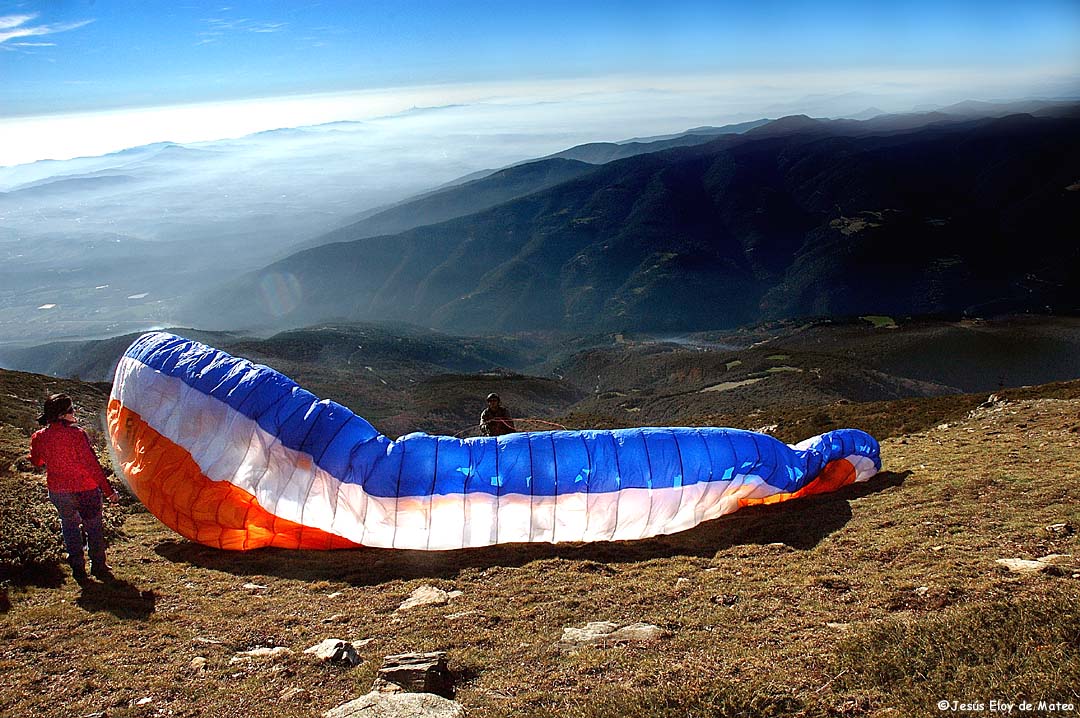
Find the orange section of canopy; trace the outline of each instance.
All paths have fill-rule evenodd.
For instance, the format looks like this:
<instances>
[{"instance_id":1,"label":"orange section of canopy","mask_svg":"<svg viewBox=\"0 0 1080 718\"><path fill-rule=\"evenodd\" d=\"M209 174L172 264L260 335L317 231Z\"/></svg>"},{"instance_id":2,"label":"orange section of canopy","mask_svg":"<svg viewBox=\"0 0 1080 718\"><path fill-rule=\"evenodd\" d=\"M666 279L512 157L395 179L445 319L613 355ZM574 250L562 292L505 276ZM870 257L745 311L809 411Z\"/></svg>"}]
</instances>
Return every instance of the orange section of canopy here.
<instances>
[{"instance_id":1,"label":"orange section of canopy","mask_svg":"<svg viewBox=\"0 0 1080 718\"><path fill-rule=\"evenodd\" d=\"M740 507L753 505L772 504L802 497L834 491L842 487L855 482L857 475L854 465L846 459L839 459L828 463L815 479L798 491L781 493L759 498L748 498L740 499L739 503Z\"/></svg>"},{"instance_id":2,"label":"orange section of canopy","mask_svg":"<svg viewBox=\"0 0 1080 718\"><path fill-rule=\"evenodd\" d=\"M113 398L108 407L108 426L120 465L133 492L158 519L184 537L206 545L229 550L246 550L270 546L291 549L321 549L355 548L361 545L334 534L281 518L263 508L253 495L226 481L213 481L206 476L187 450L158 433L137 414Z\"/></svg>"}]
</instances>

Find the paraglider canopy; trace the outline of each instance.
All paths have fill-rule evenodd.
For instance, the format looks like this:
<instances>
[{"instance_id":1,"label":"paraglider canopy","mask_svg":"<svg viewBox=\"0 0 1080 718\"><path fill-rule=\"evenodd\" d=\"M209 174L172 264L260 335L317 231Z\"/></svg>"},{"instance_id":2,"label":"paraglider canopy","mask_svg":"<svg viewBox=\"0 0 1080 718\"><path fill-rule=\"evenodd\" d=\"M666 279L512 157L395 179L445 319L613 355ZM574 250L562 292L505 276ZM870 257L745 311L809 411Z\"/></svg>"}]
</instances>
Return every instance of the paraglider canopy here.
<instances>
[{"instance_id":1,"label":"paraglider canopy","mask_svg":"<svg viewBox=\"0 0 1080 718\"><path fill-rule=\"evenodd\" d=\"M343 405L314 396L280 373L168 333L150 333L133 342L117 366L108 415L110 437L123 477L152 513L183 535L209 545L238 550L269 546L297 548L340 548L360 545L418 549L453 549L507 542L546 542L638 539L687 529L749 504L782 501L869 479L880 467L879 447L871 435L852 429L836 430L790 447L768 435L732 429L695 427L533 432L460 439L414 432L393 442Z\"/></svg>"}]
</instances>

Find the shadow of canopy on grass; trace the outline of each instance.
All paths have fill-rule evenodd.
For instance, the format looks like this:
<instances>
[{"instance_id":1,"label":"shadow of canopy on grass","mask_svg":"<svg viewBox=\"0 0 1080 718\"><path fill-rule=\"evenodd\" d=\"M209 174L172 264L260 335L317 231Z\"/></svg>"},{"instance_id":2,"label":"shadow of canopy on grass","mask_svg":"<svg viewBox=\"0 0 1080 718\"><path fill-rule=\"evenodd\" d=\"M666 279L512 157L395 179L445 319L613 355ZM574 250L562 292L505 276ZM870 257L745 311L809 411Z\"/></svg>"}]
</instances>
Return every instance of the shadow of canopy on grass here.
<instances>
[{"instance_id":1,"label":"shadow of canopy on grass","mask_svg":"<svg viewBox=\"0 0 1080 718\"><path fill-rule=\"evenodd\" d=\"M269 548L246 552L228 552L181 539L162 541L154 550L169 562L184 563L241 576L263 575L307 581L342 581L355 586L378 585L388 581L424 578L451 578L468 568L517 567L539 560L556 558L573 561L604 563L631 563L675 556L707 558L734 546L782 543L796 550L809 550L845 525L853 517L849 501L902 485L911 472L882 472L866 483L850 485L835 492L767 506L751 506L683 532L635 541L583 543L519 543L446 551L424 551L375 548L329 551L299 551Z\"/></svg>"}]
</instances>

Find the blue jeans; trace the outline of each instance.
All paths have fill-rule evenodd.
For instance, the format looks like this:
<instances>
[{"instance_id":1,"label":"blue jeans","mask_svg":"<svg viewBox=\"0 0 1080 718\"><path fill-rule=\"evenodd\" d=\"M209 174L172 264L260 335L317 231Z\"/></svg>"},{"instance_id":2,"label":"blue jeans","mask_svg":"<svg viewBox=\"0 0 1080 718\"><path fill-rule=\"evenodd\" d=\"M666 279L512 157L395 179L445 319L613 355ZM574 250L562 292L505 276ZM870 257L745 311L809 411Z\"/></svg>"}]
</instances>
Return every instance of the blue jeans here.
<instances>
[{"instance_id":1,"label":"blue jeans","mask_svg":"<svg viewBox=\"0 0 1080 718\"><path fill-rule=\"evenodd\" d=\"M75 572L85 572L83 545L80 523L86 534L90 558L93 566L101 568L106 566L105 547L102 518L102 498L99 489L70 493L49 493L50 499L60 514L64 546L69 555L69 563Z\"/></svg>"}]
</instances>

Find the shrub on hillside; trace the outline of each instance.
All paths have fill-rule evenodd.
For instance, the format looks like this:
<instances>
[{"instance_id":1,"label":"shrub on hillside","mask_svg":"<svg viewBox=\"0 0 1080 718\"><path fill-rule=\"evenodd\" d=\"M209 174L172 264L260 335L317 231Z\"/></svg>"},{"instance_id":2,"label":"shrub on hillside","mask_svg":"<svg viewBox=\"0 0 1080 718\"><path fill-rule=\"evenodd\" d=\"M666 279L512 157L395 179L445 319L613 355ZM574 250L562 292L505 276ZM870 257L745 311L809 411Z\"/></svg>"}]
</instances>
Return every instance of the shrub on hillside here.
<instances>
[{"instance_id":1,"label":"shrub on hillside","mask_svg":"<svg viewBox=\"0 0 1080 718\"><path fill-rule=\"evenodd\" d=\"M56 510L49 501L45 487L27 476L9 475L0 476L0 574L10 574L32 566L60 563L64 554L60 534L60 522Z\"/></svg>"},{"instance_id":2,"label":"shrub on hillside","mask_svg":"<svg viewBox=\"0 0 1080 718\"><path fill-rule=\"evenodd\" d=\"M59 517L55 508L49 500L47 490L42 479L33 475L0 472L0 577L14 577L24 570L61 563L64 557ZM121 537L125 512L105 510L104 517L106 539L111 543Z\"/></svg>"}]
</instances>

